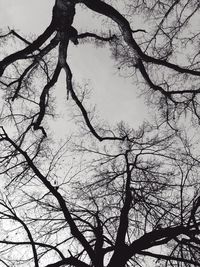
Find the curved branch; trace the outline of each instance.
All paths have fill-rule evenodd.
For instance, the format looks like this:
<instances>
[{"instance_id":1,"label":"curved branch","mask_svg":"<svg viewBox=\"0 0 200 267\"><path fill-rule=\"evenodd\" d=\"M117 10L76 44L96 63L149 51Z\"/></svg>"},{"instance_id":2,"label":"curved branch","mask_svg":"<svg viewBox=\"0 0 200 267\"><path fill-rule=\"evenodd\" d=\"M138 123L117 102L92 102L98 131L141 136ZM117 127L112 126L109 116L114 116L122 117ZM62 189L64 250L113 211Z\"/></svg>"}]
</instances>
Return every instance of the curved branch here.
<instances>
[{"instance_id":1,"label":"curved branch","mask_svg":"<svg viewBox=\"0 0 200 267\"><path fill-rule=\"evenodd\" d=\"M125 140L126 136L122 137L123 138L119 137L103 137L98 134L95 129L91 123L86 110L82 104L82 103L78 98L74 90L73 91L72 80L72 75L71 70L68 64L66 62L66 69L65 67L66 75L67 89L68 89L70 93L72 98L75 102L79 108L82 114L87 126L92 134L93 134L95 138L96 138L100 141L109 140L118 140L122 141Z\"/></svg>"},{"instance_id":2,"label":"curved branch","mask_svg":"<svg viewBox=\"0 0 200 267\"><path fill-rule=\"evenodd\" d=\"M61 67L58 63L57 65L52 78L45 86L40 97L40 101L39 105L40 109L38 117L36 121L33 125L34 125L34 130L38 130L40 127L40 125L45 115L45 112L47 104L46 102L48 93L49 93L49 90L54 86L58 79L59 75L61 71Z\"/></svg>"},{"instance_id":3,"label":"curved branch","mask_svg":"<svg viewBox=\"0 0 200 267\"><path fill-rule=\"evenodd\" d=\"M178 91L176 90L166 91L160 86L153 83L149 76L141 59L138 59L138 63L134 66L139 69L144 79L147 83L154 91L158 91L162 94L167 97L173 102L176 102L172 99L172 95L192 94L193 96L193 97L200 92L200 89L195 89L197 90L191 89L186 89Z\"/></svg>"},{"instance_id":4,"label":"curved branch","mask_svg":"<svg viewBox=\"0 0 200 267\"><path fill-rule=\"evenodd\" d=\"M154 84L150 78L147 72L141 59L138 59L138 63L136 64L136 68L138 68L144 79L147 83L154 91L158 91L162 93L161 94L165 95L165 96L170 98L171 100L170 96L170 92L166 92L162 87Z\"/></svg>"},{"instance_id":5,"label":"curved branch","mask_svg":"<svg viewBox=\"0 0 200 267\"><path fill-rule=\"evenodd\" d=\"M121 30L124 40L130 48L131 47L136 53L136 54L146 62L150 62L159 65L161 65L174 70L180 73L184 73L189 74L196 76L200 76L200 71L198 71L190 69L168 62L165 60L155 58L148 55L144 53L133 37L132 35L132 31L129 23L124 16L120 14L117 10L108 4L100 0L79 0L79 2L83 3L90 9L98 13L106 16L116 22Z\"/></svg>"},{"instance_id":6,"label":"curved branch","mask_svg":"<svg viewBox=\"0 0 200 267\"><path fill-rule=\"evenodd\" d=\"M79 39L88 38L88 37L90 38L94 38L101 41L111 41L117 37L114 35L113 35L109 37L103 37L98 35L94 33L89 32L85 32L80 34L76 37Z\"/></svg>"},{"instance_id":7,"label":"curved branch","mask_svg":"<svg viewBox=\"0 0 200 267\"><path fill-rule=\"evenodd\" d=\"M20 222L23 226L25 230L26 231L31 244L34 258L35 266L35 267L39 267L37 252L34 240L33 239L32 235L29 229L25 223L25 222L21 220L21 219L16 216L16 220Z\"/></svg>"},{"instance_id":8,"label":"curved branch","mask_svg":"<svg viewBox=\"0 0 200 267\"><path fill-rule=\"evenodd\" d=\"M2 76L6 68L12 63L20 59L23 59L28 55L39 49L40 46L45 43L45 42L53 33L55 31L54 24L52 21L49 26L47 28L38 38L25 48L10 55L6 57L1 61L0 62L0 76Z\"/></svg>"},{"instance_id":9,"label":"curved branch","mask_svg":"<svg viewBox=\"0 0 200 267\"><path fill-rule=\"evenodd\" d=\"M35 245L46 248L49 248L57 252L61 258L61 259L65 259L64 255L63 254L57 247L47 244L46 244L39 242L34 242ZM4 241L0 241L0 244L18 245L29 245L32 243L30 242L25 242L27 241L23 242L24 241L20 242L16 242L5 240Z\"/></svg>"}]
</instances>

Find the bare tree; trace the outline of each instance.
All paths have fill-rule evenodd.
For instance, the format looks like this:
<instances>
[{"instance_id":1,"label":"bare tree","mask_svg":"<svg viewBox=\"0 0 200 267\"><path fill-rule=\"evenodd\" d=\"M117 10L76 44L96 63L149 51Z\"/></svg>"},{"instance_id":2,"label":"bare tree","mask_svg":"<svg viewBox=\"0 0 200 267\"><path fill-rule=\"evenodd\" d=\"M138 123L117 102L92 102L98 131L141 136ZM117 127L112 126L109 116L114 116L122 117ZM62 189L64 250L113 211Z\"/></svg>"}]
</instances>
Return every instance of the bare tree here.
<instances>
[{"instance_id":1,"label":"bare tree","mask_svg":"<svg viewBox=\"0 0 200 267\"><path fill-rule=\"evenodd\" d=\"M14 29L7 32L3 29L0 38L0 44L7 51L0 61L0 81L4 104L1 114L1 124L0 141L1 145L0 170L2 181L0 203L0 220L1 224L0 241L1 265L6 266L44 266L48 267L69 266L86 267L145 266L152 257L151 264L162 266L199 266L200 253L199 172L198 140L188 136L180 126L183 122L183 114L189 114L194 126L199 123L199 32L194 22L199 14L199 1L143 1L118 1L118 9L113 1L89 0L76 1L72 0L55 0L50 23L44 32L33 40L25 38ZM101 122L94 123L91 112L84 105L85 90L81 91L72 80L73 76L67 57L71 41L74 46L84 45L88 42L94 42L95 46L108 44L121 74L130 76L138 84L157 114L157 122L152 124L144 123L137 131L130 128L122 122L115 127L102 126ZM74 137L68 138L62 146L52 141L47 117L55 115L53 91L63 69L66 80L66 98L74 103L80 114L83 121L78 138ZM97 14L104 18L104 31L81 32L72 25L76 15L75 9L79 6ZM21 43L22 49L10 53L9 45L14 41ZM6 121L11 121L11 134L7 129ZM136 25L136 19L142 19L141 25Z\"/></svg>"},{"instance_id":2,"label":"bare tree","mask_svg":"<svg viewBox=\"0 0 200 267\"><path fill-rule=\"evenodd\" d=\"M182 263L198 266L199 258L199 194L198 171L199 163L198 158L194 157L193 148L184 138L146 124L136 131L127 128L122 124L118 127L119 136L126 134L127 138L123 141L115 140L102 147L97 145L85 144L75 145L74 152L78 165L73 167L68 163L73 154L69 154L62 170L55 170L63 156L69 153L70 140L55 153L49 153L44 149L34 149L28 145L22 149L18 144L9 137L2 127L1 137L2 149L5 153L1 158L1 172L6 178L4 191L2 188L1 207L2 239L1 258L5 265L10 266L33 264L37 266L124 266L141 265L147 261L147 257L155 258L160 265ZM79 155L84 163L80 166ZM67 170L67 177L62 173ZM157 252L152 248L157 248Z\"/></svg>"}]
</instances>

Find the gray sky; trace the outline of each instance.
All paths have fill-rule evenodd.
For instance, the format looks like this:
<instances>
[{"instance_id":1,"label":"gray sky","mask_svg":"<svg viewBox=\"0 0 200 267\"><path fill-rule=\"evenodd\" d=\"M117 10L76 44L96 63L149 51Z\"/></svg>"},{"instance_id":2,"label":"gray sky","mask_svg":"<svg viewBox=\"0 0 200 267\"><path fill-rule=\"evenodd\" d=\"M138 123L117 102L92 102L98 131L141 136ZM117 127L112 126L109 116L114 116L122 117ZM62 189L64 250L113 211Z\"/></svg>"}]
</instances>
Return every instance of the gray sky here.
<instances>
[{"instance_id":1,"label":"gray sky","mask_svg":"<svg viewBox=\"0 0 200 267\"><path fill-rule=\"evenodd\" d=\"M132 127L140 125L145 118L147 118L147 109L144 104L142 99L138 99L138 93L136 88L132 83L131 79L126 79L119 76L119 74L114 66L115 62L111 59L109 49L105 47L103 48L97 48L91 44L85 44L76 46L71 45L69 52L70 64L73 74L74 79L80 83L90 80L90 83L92 91L92 100L95 102L99 116L102 120L107 121L112 124L124 120L129 123ZM1 12L0 21L0 27L5 29L8 26L17 30L22 34L27 35L32 33L39 34L47 27L51 19L51 11L54 4L54 0L36 0L32 1L22 0L0 0L0 8ZM85 31L89 30L91 25L98 23L98 18L91 18L85 11L79 16L80 10L77 10L77 18L75 18L75 25L79 25L79 30ZM58 83L57 90L58 97L64 104L66 97L66 90L63 82L61 78ZM60 127L58 122L57 127Z\"/></svg>"}]
</instances>

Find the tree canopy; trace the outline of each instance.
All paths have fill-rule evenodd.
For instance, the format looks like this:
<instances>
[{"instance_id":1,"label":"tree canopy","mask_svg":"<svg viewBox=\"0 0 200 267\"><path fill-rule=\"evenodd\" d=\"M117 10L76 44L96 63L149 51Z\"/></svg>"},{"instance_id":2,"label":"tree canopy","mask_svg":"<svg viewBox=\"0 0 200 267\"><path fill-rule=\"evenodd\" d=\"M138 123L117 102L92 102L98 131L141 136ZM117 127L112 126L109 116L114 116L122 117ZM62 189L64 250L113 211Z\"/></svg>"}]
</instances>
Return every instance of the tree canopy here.
<instances>
[{"instance_id":1,"label":"tree canopy","mask_svg":"<svg viewBox=\"0 0 200 267\"><path fill-rule=\"evenodd\" d=\"M0 87L1 91L0 140L1 151L0 160L1 185L0 190L0 265L10 267L14 266L55 267L63 266L86 267L165 266L200 266L200 229L199 136L200 111L199 88L200 64L198 16L200 12L200 4L198 0L139 0L135 1L109 0L55 0L49 24L41 34L36 36L31 33L27 36L16 29L9 28L0 28ZM130 80L130 86L142 96L151 118L145 121L137 128L122 121L113 126L98 116L92 94L93 89L86 83L78 81L70 64L77 50L89 45L93 45L97 49L107 49L115 63L114 70L118 75ZM65 135L60 141L52 122L59 117L59 103L56 99L56 93L59 89L58 84L62 80L59 86L66 87L65 101L72 123L69 130L65 127L65 116L62 121ZM83 14L86 10L91 16L88 26L90 30L82 24Z\"/></svg>"}]
</instances>

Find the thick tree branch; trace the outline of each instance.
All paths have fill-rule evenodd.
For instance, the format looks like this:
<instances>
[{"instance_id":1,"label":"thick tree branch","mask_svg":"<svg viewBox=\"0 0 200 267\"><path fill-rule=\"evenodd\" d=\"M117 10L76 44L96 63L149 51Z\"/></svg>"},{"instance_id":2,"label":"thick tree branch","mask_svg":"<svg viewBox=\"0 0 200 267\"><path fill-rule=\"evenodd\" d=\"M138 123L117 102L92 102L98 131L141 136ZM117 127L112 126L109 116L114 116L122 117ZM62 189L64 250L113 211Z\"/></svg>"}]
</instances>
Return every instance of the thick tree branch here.
<instances>
[{"instance_id":1,"label":"thick tree branch","mask_svg":"<svg viewBox=\"0 0 200 267\"><path fill-rule=\"evenodd\" d=\"M36 40L31 43L25 48L10 55L5 58L1 61L0 62L0 76L2 76L6 68L11 64L20 59L24 59L29 55L40 48L49 38L52 34L56 31L60 33L68 31L73 21L73 20L75 13L75 3L71 1L67 2L60 0L56 0L55 6L54 6L53 10L52 19L50 24L47 28Z\"/></svg>"},{"instance_id":2,"label":"thick tree branch","mask_svg":"<svg viewBox=\"0 0 200 267\"><path fill-rule=\"evenodd\" d=\"M95 245L94 247L94 251L96 256L96 260L95 267L102 267L103 265L104 258L103 243L104 245L103 228L102 223L99 217L99 211L97 211L95 215L97 225L98 226L93 229L96 239Z\"/></svg>"},{"instance_id":3,"label":"thick tree branch","mask_svg":"<svg viewBox=\"0 0 200 267\"><path fill-rule=\"evenodd\" d=\"M180 73L184 73L189 74L196 76L200 76L200 71L198 71L187 68L182 67L172 63L168 62L165 60L159 59L149 56L142 51L140 47L135 40L132 35L132 31L129 23L124 16L120 14L117 10L108 4L100 0L80 0L77 2L83 3L90 9L100 14L104 15L108 17L117 23L122 33L124 40L128 45L130 47L136 52L137 56L144 60L146 62L150 62L159 65L161 65L174 70Z\"/></svg>"},{"instance_id":4,"label":"thick tree branch","mask_svg":"<svg viewBox=\"0 0 200 267\"><path fill-rule=\"evenodd\" d=\"M183 258L175 257L176 256L165 255L153 253L146 251L140 251L142 252L138 252L138 254L151 257L155 258L159 260L165 260L169 261L180 262L194 265L195 266L200 266L200 263L199 263L196 261Z\"/></svg>"},{"instance_id":5,"label":"thick tree branch","mask_svg":"<svg viewBox=\"0 0 200 267\"><path fill-rule=\"evenodd\" d=\"M81 261L74 257L68 257L70 258L66 258L60 261L50 264L46 265L46 267L55 267L66 266L64 265L68 266L81 267L89 267L91 266Z\"/></svg>"},{"instance_id":6,"label":"thick tree branch","mask_svg":"<svg viewBox=\"0 0 200 267\"><path fill-rule=\"evenodd\" d=\"M45 42L53 33L55 31L53 22L50 23L50 24L44 32L38 38L25 48L10 55L5 58L1 61L0 62L0 76L2 76L6 68L11 64L16 61L20 59L24 59L28 55L39 49L41 45L43 45Z\"/></svg>"},{"instance_id":7,"label":"thick tree branch","mask_svg":"<svg viewBox=\"0 0 200 267\"><path fill-rule=\"evenodd\" d=\"M123 208L122 206L119 222L119 227L117 231L116 244L115 242L116 251L117 249L117 248L125 245L125 237L127 232L128 226L128 216L130 209L132 201L132 194L130 189L131 177L131 171L129 162L128 157L128 152L127 150L125 154L126 168L126 175L127 175L126 179L125 194Z\"/></svg>"},{"instance_id":8,"label":"thick tree branch","mask_svg":"<svg viewBox=\"0 0 200 267\"><path fill-rule=\"evenodd\" d=\"M145 234L141 237L133 242L129 247L129 253L133 255L136 253L140 252L142 250L150 248L153 246L155 246L159 241L159 244L164 244L181 234L188 234L188 230L187 227L185 227L181 225L182 226L169 227L163 228L156 230L154 230L150 232Z\"/></svg>"},{"instance_id":9,"label":"thick tree branch","mask_svg":"<svg viewBox=\"0 0 200 267\"><path fill-rule=\"evenodd\" d=\"M130 189L131 177L131 171L128 156L129 151L126 151L125 155L126 169L126 175L127 175L126 179L125 192L124 203L120 213L119 224L119 226L117 230L117 234L115 244L115 249L112 257L110 260L108 267L114 266L118 264L120 265L118 266L124 266L127 259L126 258L126 253L122 253L126 251L127 246L125 242L127 231L128 231L129 219L128 217L132 201L132 194Z\"/></svg>"},{"instance_id":10,"label":"thick tree branch","mask_svg":"<svg viewBox=\"0 0 200 267\"><path fill-rule=\"evenodd\" d=\"M34 124L34 130L38 130L40 127L40 125L45 115L46 108L47 104L47 100L49 92L49 91L56 83L60 74L61 70L61 67L58 63L57 65L53 75L51 79L45 86L40 97L40 100L39 105L40 109L39 114L35 123Z\"/></svg>"}]
</instances>

